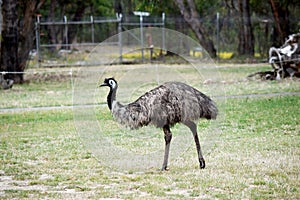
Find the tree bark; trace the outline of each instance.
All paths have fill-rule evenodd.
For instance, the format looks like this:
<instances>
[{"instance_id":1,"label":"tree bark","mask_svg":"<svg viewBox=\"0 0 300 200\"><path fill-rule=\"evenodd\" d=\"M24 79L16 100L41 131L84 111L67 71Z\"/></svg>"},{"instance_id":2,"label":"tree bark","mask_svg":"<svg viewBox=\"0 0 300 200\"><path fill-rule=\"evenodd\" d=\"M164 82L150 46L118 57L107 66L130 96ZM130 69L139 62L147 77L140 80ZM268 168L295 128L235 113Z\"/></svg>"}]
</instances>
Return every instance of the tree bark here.
<instances>
[{"instance_id":1,"label":"tree bark","mask_svg":"<svg viewBox=\"0 0 300 200\"><path fill-rule=\"evenodd\" d=\"M200 17L199 13L198 13L195 5L194 0L187 0L185 3L184 0L174 0L185 20L189 25L195 34L203 48L205 48L210 55L211 57L215 58L216 56L216 50L212 41L209 37L205 30L200 21Z\"/></svg>"},{"instance_id":2,"label":"tree bark","mask_svg":"<svg viewBox=\"0 0 300 200\"><path fill-rule=\"evenodd\" d=\"M16 72L18 68L18 25L17 6L17 2L14 0L3 0L2 10L3 16L3 27L2 31L1 52L1 62L0 71L12 72ZM15 79L14 74L5 74L4 78L7 79Z\"/></svg>"},{"instance_id":3,"label":"tree bark","mask_svg":"<svg viewBox=\"0 0 300 200\"><path fill-rule=\"evenodd\" d=\"M18 71L22 72L25 70L29 56L29 53L31 49L33 49L34 44L34 40L33 40L35 32L34 31L34 21L36 12L40 9L40 7L44 4L45 0L33 0L29 1L23 1L23 7L24 5L23 12L21 14L23 17L22 25L19 25L20 28L18 52L18 60L19 64L18 67ZM23 81L23 78L20 80Z\"/></svg>"},{"instance_id":4,"label":"tree bark","mask_svg":"<svg viewBox=\"0 0 300 200\"><path fill-rule=\"evenodd\" d=\"M116 13L122 13L126 18L126 15L132 15L133 13L133 8L132 1L130 0L114 0L114 9Z\"/></svg>"},{"instance_id":5,"label":"tree bark","mask_svg":"<svg viewBox=\"0 0 300 200\"><path fill-rule=\"evenodd\" d=\"M275 34L275 38L274 37L275 42L274 46L277 46L282 44L285 42L285 38L290 34L289 20L289 16L288 3L284 4L287 6L282 6L279 0L269 0L272 10L275 22L275 24L276 32L279 34ZM277 35L280 37L276 37Z\"/></svg>"},{"instance_id":6,"label":"tree bark","mask_svg":"<svg viewBox=\"0 0 300 200\"><path fill-rule=\"evenodd\" d=\"M253 56L254 54L254 38L252 29L250 13L249 4L249 0L239 0L239 5L240 21L239 40L238 51L239 55L244 55Z\"/></svg>"},{"instance_id":7,"label":"tree bark","mask_svg":"<svg viewBox=\"0 0 300 200\"><path fill-rule=\"evenodd\" d=\"M13 79L15 83L23 83L23 76L22 72L25 70L30 50L32 49L34 42L34 23L33 18L36 11L41 7L45 0L38 1L34 0L28 1L26 0L17 2L16 0L4 0L2 9L3 13L3 23L1 51L1 71L14 72L20 72L15 74L7 74L5 78ZM18 20L18 9L20 10L19 15L22 20L20 23ZM16 8L18 4L21 8Z\"/></svg>"},{"instance_id":8,"label":"tree bark","mask_svg":"<svg viewBox=\"0 0 300 200\"><path fill-rule=\"evenodd\" d=\"M46 26L46 27L48 31L48 37L51 44L57 44L58 42L57 36L59 33L56 26L54 25L48 25L50 26ZM55 10L57 6L57 0L51 0L50 4L49 15L49 21L55 22ZM55 47L51 47L50 50L52 52L54 52L56 48Z\"/></svg>"}]
</instances>

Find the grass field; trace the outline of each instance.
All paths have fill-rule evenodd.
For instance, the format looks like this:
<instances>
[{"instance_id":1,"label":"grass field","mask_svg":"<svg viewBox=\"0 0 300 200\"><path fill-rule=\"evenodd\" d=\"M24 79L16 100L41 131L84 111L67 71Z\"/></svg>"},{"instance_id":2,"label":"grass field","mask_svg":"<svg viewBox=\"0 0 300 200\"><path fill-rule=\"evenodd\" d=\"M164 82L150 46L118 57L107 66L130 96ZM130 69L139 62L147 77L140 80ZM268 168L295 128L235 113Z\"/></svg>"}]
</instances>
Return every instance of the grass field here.
<instances>
[{"instance_id":1,"label":"grass field","mask_svg":"<svg viewBox=\"0 0 300 200\"><path fill-rule=\"evenodd\" d=\"M75 68L72 77L67 69L41 69L41 72L47 70L52 73L27 74L27 78L32 79L30 83L15 86L9 91L0 91L0 199L99 199L103 198L126 199L300 199L300 193L300 98L299 94L285 95L289 92L300 92L300 81L288 79L280 81L247 80L246 76L256 71L268 69L265 65L244 65L222 66L217 69L221 80L202 80L200 84L193 78L194 71L184 68L181 64L167 67L174 67L181 77L207 93L216 101L220 111L220 118L212 124L206 121L199 122L198 127L201 138L209 138L210 146L202 143L207 166L202 171L199 168L191 133L184 133L192 143L184 152L169 164L170 171L159 172L160 165L147 167L142 171L111 169L89 150L74 124L74 110L68 107L73 105L72 97L75 78L81 77ZM145 129L144 134L155 130L147 143L144 136L133 137L136 133L117 125L112 119L107 106L99 106L94 108L99 124L106 130L113 130L106 133L112 142L134 151L147 152L146 148L150 149L163 148L164 144L162 131L153 128ZM113 74L117 78L129 70L135 69L140 66L112 66L108 69L100 71L104 76ZM89 103L105 103L107 90L94 89L98 96ZM63 106L59 109L6 110L10 108L46 107L46 106ZM128 98L134 98L142 93L145 85L132 92ZM215 124L219 131L213 134L208 127ZM174 127L174 135L182 130L182 125ZM176 150L176 144L171 144L170 154ZM257 97L252 94L262 94Z\"/></svg>"}]
</instances>

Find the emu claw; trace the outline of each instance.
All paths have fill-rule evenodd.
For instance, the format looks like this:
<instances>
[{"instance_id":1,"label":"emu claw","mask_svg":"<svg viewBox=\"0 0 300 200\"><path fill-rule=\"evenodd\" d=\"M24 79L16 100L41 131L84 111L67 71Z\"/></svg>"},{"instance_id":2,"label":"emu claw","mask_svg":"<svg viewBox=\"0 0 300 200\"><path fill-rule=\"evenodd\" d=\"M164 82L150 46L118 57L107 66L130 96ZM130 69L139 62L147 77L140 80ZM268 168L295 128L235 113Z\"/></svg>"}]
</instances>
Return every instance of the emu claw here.
<instances>
[{"instance_id":1,"label":"emu claw","mask_svg":"<svg viewBox=\"0 0 300 200\"><path fill-rule=\"evenodd\" d=\"M199 159L200 167L202 169L206 168L205 167L205 160L202 158Z\"/></svg>"}]
</instances>

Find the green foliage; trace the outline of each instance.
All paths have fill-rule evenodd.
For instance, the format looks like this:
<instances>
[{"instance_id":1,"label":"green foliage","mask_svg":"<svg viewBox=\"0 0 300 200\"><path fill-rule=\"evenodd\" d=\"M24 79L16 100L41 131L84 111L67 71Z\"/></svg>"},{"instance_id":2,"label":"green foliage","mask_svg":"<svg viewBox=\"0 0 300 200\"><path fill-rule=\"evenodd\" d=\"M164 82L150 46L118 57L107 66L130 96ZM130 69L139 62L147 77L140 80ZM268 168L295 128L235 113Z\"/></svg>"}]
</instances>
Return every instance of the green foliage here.
<instances>
[{"instance_id":1,"label":"green foliage","mask_svg":"<svg viewBox=\"0 0 300 200\"><path fill-rule=\"evenodd\" d=\"M96 16L114 16L115 14L113 7L113 1L93 0L91 0L91 15Z\"/></svg>"},{"instance_id":2,"label":"green foliage","mask_svg":"<svg viewBox=\"0 0 300 200\"><path fill-rule=\"evenodd\" d=\"M212 1L202 0L195 0L195 3L197 7L197 11L198 10L201 17L212 15L216 15L217 12L221 12L219 11L223 9L222 8L223 1L219 0Z\"/></svg>"},{"instance_id":3,"label":"green foliage","mask_svg":"<svg viewBox=\"0 0 300 200\"><path fill-rule=\"evenodd\" d=\"M55 15L56 20L62 20L65 15L69 18L73 18L76 14L76 10L80 9L84 10L84 14L87 18L88 17L92 15L95 16L114 16L113 1L91 0L75 0L69 1L71 0L64 1L66 0L61 0L55 1L53 4L52 0L46 0L46 1L39 11L42 15L42 17L46 18L50 16L51 14L51 10L49 9L52 3L55 7L54 12L55 12L54 17Z\"/></svg>"},{"instance_id":4,"label":"green foliage","mask_svg":"<svg viewBox=\"0 0 300 200\"><path fill-rule=\"evenodd\" d=\"M69 20L90 20L91 14L95 18L114 17L117 10L116 5L120 4L125 15L130 15L132 11L137 10L150 12L151 17L161 16L162 12L166 13L167 18L166 27L180 31L185 33L196 39L195 35L185 23L181 21L177 21L172 18L173 16L177 17L181 16L179 10L173 1L164 0L138 1L136 0L132 1L118 0L114 1L102 0L84 0L67 1L57 0L59 1L46 0L44 4L39 11L42 15L43 19L59 21L63 19L63 16L67 16ZM237 5L238 1L224 1L220 0L214 1L198 0L194 0L198 12L201 17L201 22L207 33L210 33L209 37L213 42L215 47L218 44L218 51L230 51L237 55L237 45L239 42L239 18ZM250 0L250 8L252 24L255 40L255 53L259 53L263 58L267 57L268 50L274 43L277 36L271 33L275 26L272 11L269 1ZM292 33L297 32L299 28L297 24L299 20L298 17L300 6L298 1L294 1L281 0L280 3L288 8L290 17L289 21L290 27ZM104 25L98 25L94 27L95 33L97 33L95 37L95 42L100 42L117 33L116 24L106 24ZM91 29L89 25L86 26L82 25L72 29L70 24L69 34L76 35L77 42L91 42ZM216 13L220 13L220 23L219 44L217 42ZM64 29L58 26L56 28L57 40L63 40L62 36ZM51 43L48 37L41 37L42 43ZM49 37L51 33L47 28L41 31ZM22 2L20 9L24 7L24 1L19 1ZM80 10L84 11L81 15L77 16ZM53 14L50 8L54 4ZM262 20L268 20L268 23L263 22ZM70 41L75 38L70 36Z\"/></svg>"},{"instance_id":5,"label":"green foliage","mask_svg":"<svg viewBox=\"0 0 300 200\"><path fill-rule=\"evenodd\" d=\"M174 3L174 1L164 0L152 0L150 1L144 0L142 1L135 1L135 10L145 11L149 12L153 15L159 16L163 13L165 13L168 15L180 15L180 14Z\"/></svg>"}]
</instances>

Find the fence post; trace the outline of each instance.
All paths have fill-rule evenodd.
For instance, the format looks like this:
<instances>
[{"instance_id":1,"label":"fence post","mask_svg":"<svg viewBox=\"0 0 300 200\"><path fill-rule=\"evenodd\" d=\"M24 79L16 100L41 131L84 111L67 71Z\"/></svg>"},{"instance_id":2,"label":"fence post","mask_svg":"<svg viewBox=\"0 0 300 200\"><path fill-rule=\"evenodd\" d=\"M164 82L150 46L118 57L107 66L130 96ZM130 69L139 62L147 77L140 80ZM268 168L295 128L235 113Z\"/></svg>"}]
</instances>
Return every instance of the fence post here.
<instances>
[{"instance_id":1,"label":"fence post","mask_svg":"<svg viewBox=\"0 0 300 200\"><path fill-rule=\"evenodd\" d=\"M142 62L144 62L144 43L143 39L144 41L143 34L143 16L148 16L151 14L148 12L134 11L133 13L135 14L133 15L140 16L140 30L141 44L142 58Z\"/></svg>"},{"instance_id":2,"label":"fence post","mask_svg":"<svg viewBox=\"0 0 300 200\"><path fill-rule=\"evenodd\" d=\"M122 63L122 16L121 12L119 15L117 12L116 16L117 14L118 24L119 22L118 27L118 38L119 42L118 40L119 47L119 51L120 57L119 56L120 62L121 65Z\"/></svg>"},{"instance_id":3,"label":"fence post","mask_svg":"<svg viewBox=\"0 0 300 200\"><path fill-rule=\"evenodd\" d=\"M163 45L162 43L162 49L165 50L166 49L165 44L165 14L163 11L162 16L162 21L163 25L162 34L162 41Z\"/></svg>"},{"instance_id":4,"label":"fence post","mask_svg":"<svg viewBox=\"0 0 300 200\"><path fill-rule=\"evenodd\" d=\"M144 62L144 43L143 39L144 41L143 36L143 17L144 16L140 15L140 32L141 36L140 34L141 40L141 48L142 58L142 62Z\"/></svg>"},{"instance_id":5,"label":"fence post","mask_svg":"<svg viewBox=\"0 0 300 200\"><path fill-rule=\"evenodd\" d=\"M40 68L40 62L41 64L42 58L40 48L40 15L37 15L37 20L35 24L36 40L36 48L38 59L38 64Z\"/></svg>"},{"instance_id":6,"label":"fence post","mask_svg":"<svg viewBox=\"0 0 300 200\"><path fill-rule=\"evenodd\" d=\"M67 18L68 17L64 16L65 31L65 46L67 50L68 48L68 31Z\"/></svg>"},{"instance_id":7,"label":"fence post","mask_svg":"<svg viewBox=\"0 0 300 200\"><path fill-rule=\"evenodd\" d=\"M216 26L217 34L217 49L216 47L217 51L217 60L219 60L219 30L220 32L219 27L219 12L217 12L217 23L216 24L217 28Z\"/></svg>"},{"instance_id":8,"label":"fence post","mask_svg":"<svg viewBox=\"0 0 300 200\"><path fill-rule=\"evenodd\" d=\"M91 26L92 32L91 30L92 34L92 44L94 44L94 21L93 16L90 16L91 22Z\"/></svg>"}]
</instances>

